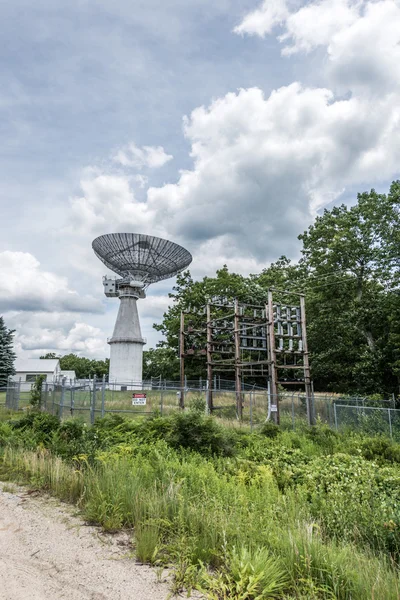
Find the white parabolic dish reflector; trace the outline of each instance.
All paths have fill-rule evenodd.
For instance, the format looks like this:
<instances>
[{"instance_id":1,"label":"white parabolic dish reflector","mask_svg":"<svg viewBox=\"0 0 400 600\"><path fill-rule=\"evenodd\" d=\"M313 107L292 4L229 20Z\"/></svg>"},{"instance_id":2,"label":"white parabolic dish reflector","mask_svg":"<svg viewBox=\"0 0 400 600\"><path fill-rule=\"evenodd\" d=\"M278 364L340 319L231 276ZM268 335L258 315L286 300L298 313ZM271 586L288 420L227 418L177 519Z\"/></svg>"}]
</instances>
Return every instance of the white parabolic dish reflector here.
<instances>
[{"instance_id":1,"label":"white parabolic dish reflector","mask_svg":"<svg viewBox=\"0 0 400 600\"><path fill-rule=\"evenodd\" d=\"M92 243L92 248L100 260L110 269L124 278L130 278L137 281L141 281L146 286L155 282L172 277L186 268L192 262L192 256L185 248L168 240L148 235L133 233L112 233L97 237Z\"/></svg>"}]
</instances>

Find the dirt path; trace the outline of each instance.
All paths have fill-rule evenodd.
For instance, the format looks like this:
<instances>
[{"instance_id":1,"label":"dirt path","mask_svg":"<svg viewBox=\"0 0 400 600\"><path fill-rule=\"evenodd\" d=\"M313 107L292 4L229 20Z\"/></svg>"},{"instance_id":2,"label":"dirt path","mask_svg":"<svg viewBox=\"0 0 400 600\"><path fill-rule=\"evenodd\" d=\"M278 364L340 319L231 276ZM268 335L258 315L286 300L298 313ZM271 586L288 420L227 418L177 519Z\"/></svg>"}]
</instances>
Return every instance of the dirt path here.
<instances>
[{"instance_id":1,"label":"dirt path","mask_svg":"<svg viewBox=\"0 0 400 600\"><path fill-rule=\"evenodd\" d=\"M117 536L105 535L97 528L87 526L73 514L74 508L60 504L55 499L30 496L24 489L16 488L11 493L3 490L5 484L0 484L0 600L165 600L169 595L167 582L158 583L155 571L148 567L136 564L134 560L128 558L128 535L124 533Z\"/></svg>"}]
</instances>

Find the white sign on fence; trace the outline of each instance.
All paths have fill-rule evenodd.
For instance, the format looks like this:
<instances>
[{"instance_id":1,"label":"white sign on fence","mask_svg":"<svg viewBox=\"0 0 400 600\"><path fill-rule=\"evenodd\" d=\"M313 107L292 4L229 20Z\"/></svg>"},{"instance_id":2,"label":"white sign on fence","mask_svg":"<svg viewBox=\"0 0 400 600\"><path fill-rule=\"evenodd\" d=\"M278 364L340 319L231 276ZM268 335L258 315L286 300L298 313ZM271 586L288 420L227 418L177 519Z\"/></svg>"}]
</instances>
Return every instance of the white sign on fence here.
<instances>
[{"instance_id":1,"label":"white sign on fence","mask_svg":"<svg viewBox=\"0 0 400 600\"><path fill-rule=\"evenodd\" d=\"M140 393L134 393L132 396L132 405L135 406L141 406L146 405L146 394Z\"/></svg>"},{"instance_id":2,"label":"white sign on fence","mask_svg":"<svg viewBox=\"0 0 400 600\"><path fill-rule=\"evenodd\" d=\"M275 404L271 404L271 412L277 412L277 405Z\"/></svg>"}]
</instances>

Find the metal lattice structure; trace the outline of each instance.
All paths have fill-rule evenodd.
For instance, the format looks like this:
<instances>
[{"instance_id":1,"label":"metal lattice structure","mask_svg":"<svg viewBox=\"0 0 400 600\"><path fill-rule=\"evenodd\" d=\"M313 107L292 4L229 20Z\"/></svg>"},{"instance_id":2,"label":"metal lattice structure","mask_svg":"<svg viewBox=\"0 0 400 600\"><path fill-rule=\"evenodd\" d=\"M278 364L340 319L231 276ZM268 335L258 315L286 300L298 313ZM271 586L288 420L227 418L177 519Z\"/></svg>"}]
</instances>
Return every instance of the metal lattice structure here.
<instances>
[{"instance_id":1,"label":"metal lattice structure","mask_svg":"<svg viewBox=\"0 0 400 600\"><path fill-rule=\"evenodd\" d=\"M187 267L192 262L192 256L186 249L175 243L158 237L135 233L112 233L97 237L92 243L92 247L97 257L110 269L124 278L132 278L146 285L172 277Z\"/></svg>"}]
</instances>

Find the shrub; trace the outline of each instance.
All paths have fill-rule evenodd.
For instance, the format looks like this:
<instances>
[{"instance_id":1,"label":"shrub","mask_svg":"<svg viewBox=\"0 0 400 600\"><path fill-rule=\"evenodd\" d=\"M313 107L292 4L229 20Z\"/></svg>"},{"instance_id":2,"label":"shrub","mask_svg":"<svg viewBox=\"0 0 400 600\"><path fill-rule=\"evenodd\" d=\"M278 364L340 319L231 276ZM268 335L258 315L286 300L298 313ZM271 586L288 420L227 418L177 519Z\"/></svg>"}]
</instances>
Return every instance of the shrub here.
<instances>
[{"instance_id":1,"label":"shrub","mask_svg":"<svg viewBox=\"0 0 400 600\"><path fill-rule=\"evenodd\" d=\"M260 430L260 433L265 436L272 439L278 437L282 432L282 431L279 426L272 422L267 422L262 425L262 426Z\"/></svg>"},{"instance_id":2,"label":"shrub","mask_svg":"<svg viewBox=\"0 0 400 600\"><path fill-rule=\"evenodd\" d=\"M239 549L233 548L227 555L225 563L217 573L211 574L204 570L201 579L199 589L207 594L207 598L211 600L227 599L236 600L261 600L282 597L282 592L288 585L288 576L278 559L271 556L267 548L261 547L256 550L250 550L244 546Z\"/></svg>"},{"instance_id":3,"label":"shrub","mask_svg":"<svg viewBox=\"0 0 400 600\"><path fill-rule=\"evenodd\" d=\"M37 375L31 390L31 394L30 403L32 407L39 409L41 408L42 398L42 386L46 378L46 375Z\"/></svg>"},{"instance_id":4,"label":"shrub","mask_svg":"<svg viewBox=\"0 0 400 600\"><path fill-rule=\"evenodd\" d=\"M50 442L53 433L59 429L60 423L59 418L48 413L31 411L22 418L15 422L12 427L16 430L27 431L31 430L32 433L37 444L46 445Z\"/></svg>"},{"instance_id":5,"label":"shrub","mask_svg":"<svg viewBox=\"0 0 400 600\"><path fill-rule=\"evenodd\" d=\"M88 437L88 430L85 423L77 419L73 419L63 422L57 430L53 432L52 438L49 447L52 452L65 458L72 458L78 455L88 454L91 453L92 445Z\"/></svg>"},{"instance_id":6,"label":"shrub","mask_svg":"<svg viewBox=\"0 0 400 600\"><path fill-rule=\"evenodd\" d=\"M388 439L383 437L366 438L361 444L362 455L368 460L378 460L379 462L386 461L396 463L400 463L400 445L392 442Z\"/></svg>"},{"instance_id":7,"label":"shrub","mask_svg":"<svg viewBox=\"0 0 400 600\"><path fill-rule=\"evenodd\" d=\"M4 422L0 422L0 447L5 446L9 443L14 439L15 439L15 433L13 430L12 426L8 423Z\"/></svg>"},{"instance_id":8,"label":"shrub","mask_svg":"<svg viewBox=\"0 0 400 600\"><path fill-rule=\"evenodd\" d=\"M192 412L178 412L170 417L171 423L171 428L166 437L166 441L174 448L182 448L194 450L202 454L228 456L232 456L235 451L235 439L234 434L216 422L215 418L209 416L205 416L196 411Z\"/></svg>"}]
</instances>

